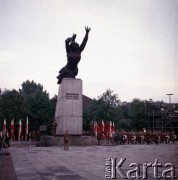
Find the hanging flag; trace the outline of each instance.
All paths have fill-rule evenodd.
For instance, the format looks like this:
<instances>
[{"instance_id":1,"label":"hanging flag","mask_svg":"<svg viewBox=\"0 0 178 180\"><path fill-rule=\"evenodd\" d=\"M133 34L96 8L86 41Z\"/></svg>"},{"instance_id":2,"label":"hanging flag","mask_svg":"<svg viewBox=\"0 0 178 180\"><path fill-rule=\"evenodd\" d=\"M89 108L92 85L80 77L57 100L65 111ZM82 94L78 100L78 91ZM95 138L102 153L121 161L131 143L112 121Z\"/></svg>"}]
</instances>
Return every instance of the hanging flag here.
<instances>
[{"instance_id":1,"label":"hanging flag","mask_svg":"<svg viewBox=\"0 0 178 180\"><path fill-rule=\"evenodd\" d=\"M19 123L19 128L18 137L18 141L21 141L22 137L22 123L20 118Z\"/></svg>"},{"instance_id":2,"label":"hanging flag","mask_svg":"<svg viewBox=\"0 0 178 180\"><path fill-rule=\"evenodd\" d=\"M114 122L113 120L112 129L113 134L115 134L115 127Z\"/></svg>"},{"instance_id":3,"label":"hanging flag","mask_svg":"<svg viewBox=\"0 0 178 180\"><path fill-rule=\"evenodd\" d=\"M96 138L97 136L97 122L95 120L94 125L94 131Z\"/></svg>"},{"instance_id":4,"label":"hanging flag","mask_svg":"<svg viewBox=\"0 0 178 180\"><path fill-rule=\"evenodd\" d=\"M11 140L12 142L15 138L14 137L14 118L11 122Z\"/></svg>"},{"instance_id":5,"label":"hanging flag","mask_svg":"<svg viewBox=\"0 0 178 180\"><path fill-rule=\"evenodd\" d=\"M105 127L103 119L102 122L102 131L105 132Z\"/></svg>"},{"instance_id":6,"label":"hanging flag","mask_svg":"<svg viewBox=\"0 0 178 180\"><path fill-rule=\"evenodd\" d=\"M101 132L102 130L102 124L100 120L99 120L97 124L97 132Z\"/></svg>"},{"instance_id":7,"label":"hanging flag","mask_svg":"<svg viewBox=\"0 0 178 180\"><path fill-rule=\"evenodd\" d=\"M4 131L6 131L7 130L6 119L4 119L3 130Z\"/></svg>"},{"instance_id":8,"label":"hanging flag","mask_svg":"<svg viewBox=\"0 0 178 180\"><path fill-rule=\"evenodd\" d=\"M109 129L110 137L112 137L112 122L110 120Z\"/></svg>"},{"instance_id":9,"label":"hanging flag","mask_svg":"<svg viewBox=\"0 0 178 180\"><path fill-rule=\"evenodd\" d=\"M26 125L26 135L30 134L29 133L29 125L28 118L27 116Z\"/></svg>"}]
</instances>

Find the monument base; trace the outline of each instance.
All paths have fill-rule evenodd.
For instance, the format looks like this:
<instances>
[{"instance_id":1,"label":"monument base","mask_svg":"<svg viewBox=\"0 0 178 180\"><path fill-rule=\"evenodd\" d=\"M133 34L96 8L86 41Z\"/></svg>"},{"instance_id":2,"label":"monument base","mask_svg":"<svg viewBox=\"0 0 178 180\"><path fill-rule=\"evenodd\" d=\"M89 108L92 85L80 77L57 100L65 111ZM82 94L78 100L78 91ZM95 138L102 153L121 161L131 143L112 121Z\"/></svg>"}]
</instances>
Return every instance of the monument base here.
<instances>
[{"instance_id":1,"label":"monument base","mask_svg":"<svg viewBox=\"0 0 178 180\"><path fill-rule=\"evenodd\" d=\"M82 146L97 145L97 138L93 136L71 136L70 145L75 146L75 145ZM64 144L63 140L63 136L41 136L40 139L40 144L38 145L43 146L63 146Z\"/></svg>"},{"instance_id":2,"label":"monument base","mask_svg":"<svg viewBox=\"0 0 178 180\"><path fill-rule=\"evenodd\" d=\"M83 112L82 87L82 80L78 79L70 78L64 78L62 81L61 86L60 84L59 89L57 101L55 115L55 119L57 123L57 127L56 132L57 135L63 135L67 129L71 135L82 135L83 129L82 124L83 126Z\"/></svg>"}]
</instances>

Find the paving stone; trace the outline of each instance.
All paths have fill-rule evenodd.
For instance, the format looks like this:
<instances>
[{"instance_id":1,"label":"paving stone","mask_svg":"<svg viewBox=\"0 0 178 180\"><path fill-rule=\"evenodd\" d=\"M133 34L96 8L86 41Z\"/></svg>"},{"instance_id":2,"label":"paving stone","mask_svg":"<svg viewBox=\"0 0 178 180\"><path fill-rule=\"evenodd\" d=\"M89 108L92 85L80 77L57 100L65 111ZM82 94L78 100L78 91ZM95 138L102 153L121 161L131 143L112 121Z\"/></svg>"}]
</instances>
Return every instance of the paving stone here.
<instances>
[{"instance_id":1,"label":"paving stone","mask_svg":"<svg viewBox=\"0 0 178 180\"><path fill-rule=\"evenodd\" d=\"M77 175L61 175L56 177L60 180L83 180L85 179Z\"/></svg>"},{"instance_id":2,"label":"paving stone","mask_svg":"<svg viewBox=\"0 0 178 180\"><path fill-rule=\"evenodd\" d=\"M3 148L2 151L2 155L0 157L0 163L1 161L0 168L0 179L3 180L17 180L13 165L11 157L9 151L9 149ZM3 154L7 153L8 151L9 155L5 155Z\"/></svg>"},{"instance_id":3,"label":"paving stone","mask_svg":"<svg viewBox=\"0 0 178 180\"><path fill-rule=\"evenodd\" d=\"M172 162L174 165L176 170L176 174L178 177L178 142L175 144L164 144L154 145L156 144L148 145L130 145L108 146L73 146L69 148L69 151L64 151L62 146L56 147L34 147L34 151L29 151L29 148L25 144L19 145L14 144L9 148L13 162L15 171L17 175L17 180L28 180L35 179L42 180L40 179L49 180L63 180L67 179L72 180L104 180L105 178L106 167L105 166L106 158L118 158L118 162L122 158L127 158L123 165L123 169L127 171L130 170L129 164L133 162L136 163L140 166L142 174L142 169L143 163L154 163L156 158L157 160L164 165L165 163ZM149 177L148 179L155 179L153 169L149 169L148 173ZM118 174L117 175L117 179L123 179ZM160 175L163 169L160 169Z\"/></svg>"}]
</instances>

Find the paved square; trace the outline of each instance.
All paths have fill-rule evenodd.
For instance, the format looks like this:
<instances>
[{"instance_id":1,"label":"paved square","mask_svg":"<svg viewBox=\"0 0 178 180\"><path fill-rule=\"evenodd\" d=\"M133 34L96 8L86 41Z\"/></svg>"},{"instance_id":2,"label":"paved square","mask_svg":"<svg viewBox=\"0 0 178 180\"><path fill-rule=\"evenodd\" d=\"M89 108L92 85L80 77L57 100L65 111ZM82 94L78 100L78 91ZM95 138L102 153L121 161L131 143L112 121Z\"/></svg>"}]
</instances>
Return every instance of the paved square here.
<instances>
[{"instance_id":1,"label":"paved square","mask_svg":"<svg viewBox=\"0 0 178 180\"><path fill-rule=\"evenodd\" d=\"M20 145L14 144L9 148L14 166L15 172L17 176L17 180L83 180L105 180L106 165L105 167L106 158L118 158L119 161L121 157L122 158L126 158L126 160L123 164L122 168L125 172L125 170L134 169L129 167L130 163L134 162L141 166L145 163L155 163L155 159L158 159L159 163L163 163L163 167L167 163L173 163L175 167L175 173L178 177L178 144L163 144L155 145L157 144L147 145L129 145L107 146L71 146L68 151L64 151L62 146L54 147L29 147L25 144ZM148 173L148 179L155 179L154 176L153 168L149 168ZM161 176L161 172L166 168L162 167L164 168L159 168L159 173ZM118 172L117 174L117 179L123 179Z\"/></svg>"}]
</instances>

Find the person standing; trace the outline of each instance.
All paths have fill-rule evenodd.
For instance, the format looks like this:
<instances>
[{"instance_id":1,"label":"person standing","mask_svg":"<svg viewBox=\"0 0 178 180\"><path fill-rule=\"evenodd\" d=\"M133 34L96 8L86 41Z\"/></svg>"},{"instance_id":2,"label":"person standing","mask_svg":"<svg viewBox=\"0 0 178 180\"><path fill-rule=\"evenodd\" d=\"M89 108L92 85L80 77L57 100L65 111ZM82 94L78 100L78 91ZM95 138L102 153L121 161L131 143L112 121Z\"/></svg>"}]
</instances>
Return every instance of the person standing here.
<instances>
[{"instance_id":1,"label":"person standing","mask_svg":"<svg viewBox=\"0 0 178 180\"><path fill-rule=\"evenodd\" d=\"M6 131L3 131L2 134L2 147L6 148L7 147L6 142Z\"/></svg>"},{"instance_id":2,"label":"person standing","mask_svg":"<svg viewBox=\"0 0 178 180\"><path fill-rule=\"evenodd\" d=\"M52 132L53 136L56 136L56 134L57 122L54 120L52 124Z\"/></svg>"},{"instance_id":3,"label":"person standing","mask_svg":"<svg viewBox=\"0 0 178 180\"><path fill-rule=\"evenodd\" d=\"M64 150L68 150L69 144L70 139L71 137L67 129L64 134Z\"/></svg>"},{"instance_id":4,"label":"person standing","mask_svg":"<svg viewBox=\"0 0 178 180\"><path fill-rule=\"evenodd\" d=\"M7 130L6 133L6 137L5 142L6 140L5 144L6 143L9 148L10 146L9 141L10 137L9 139L9 134Z\"/></svg>"},{"instance_id":5,"label":"person standing","mask_svg":"<svg viewBox=\"0 0 178 180\"><path fill-rule=\"evenodd\" d=\"M99 131L97 135L98 146L99 145L101 145L102 135L100 131Z\"/></svg>"},{"instance_id":6,"label":"person standing","mask_svg":"<svg viewBox=\"0 0 178 180\"><path fill-rule=\"evenodd\" d=\"M28 135L27 140L28 141L27 144L29 146L31 146L32 142L32 138L31 140L32 136L31 131Z\"/></svg>"}]
</instances>

